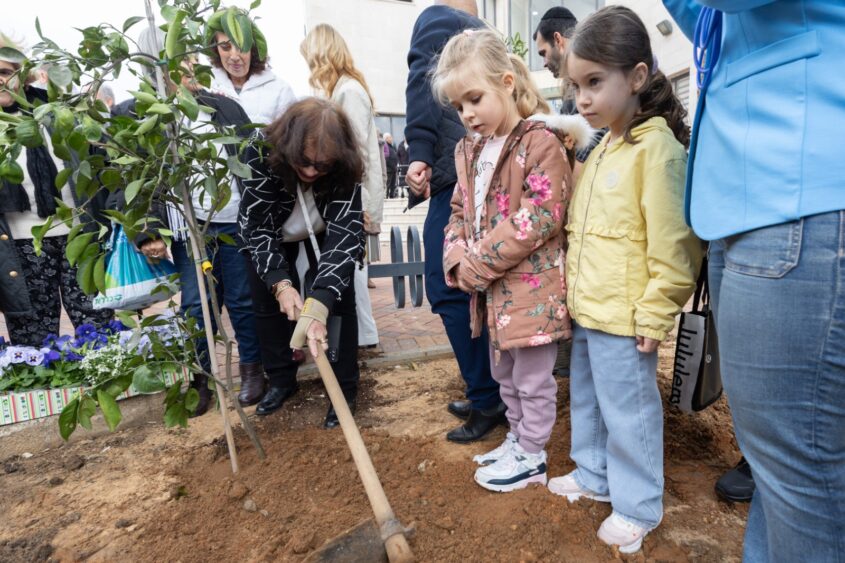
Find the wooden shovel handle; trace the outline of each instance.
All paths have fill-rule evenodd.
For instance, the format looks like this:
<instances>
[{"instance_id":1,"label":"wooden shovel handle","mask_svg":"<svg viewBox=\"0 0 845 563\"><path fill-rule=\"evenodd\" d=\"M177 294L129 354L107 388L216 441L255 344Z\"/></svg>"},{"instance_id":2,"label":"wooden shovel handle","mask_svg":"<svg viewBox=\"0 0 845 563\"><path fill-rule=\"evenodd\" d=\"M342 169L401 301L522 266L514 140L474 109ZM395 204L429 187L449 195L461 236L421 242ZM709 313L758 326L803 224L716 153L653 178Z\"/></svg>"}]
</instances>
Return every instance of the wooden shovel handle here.
<instances>
[{"instance_id":1,"label":"wooden shovel handle","mask_svg":"<svg viewBox=\"0 0 845 563\"><path fill-rule=\"evenodd\" d=\"M395 524L395 516L384 491L350 410L332 368L325 355L321 353L314 359L328 395L336 413L342 430L380 529L385 530L387 525ZM412 552L403 533L395 532L385 540L385 547L390 563L408 563L415 560Z\"/></svg>"}]
</instances>

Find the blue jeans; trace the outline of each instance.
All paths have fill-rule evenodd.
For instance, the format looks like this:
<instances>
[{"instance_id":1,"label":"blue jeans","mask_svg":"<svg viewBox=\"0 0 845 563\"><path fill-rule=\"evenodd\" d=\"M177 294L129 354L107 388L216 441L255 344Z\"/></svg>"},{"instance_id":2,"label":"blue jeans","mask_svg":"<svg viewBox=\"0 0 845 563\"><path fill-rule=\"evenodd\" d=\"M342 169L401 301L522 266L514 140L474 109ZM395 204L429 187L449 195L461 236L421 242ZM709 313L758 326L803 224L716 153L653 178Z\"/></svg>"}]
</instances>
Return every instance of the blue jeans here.
<instances>
[{"instance_id":1,"label":"blue jeans","mask_svg":"<svg viewBox=\"0 0 845 563\"><path fill-rule=\"evenodd\" d=\"M751 467L757 488L749 511L744 548L745 562L784 561L845 562L845 210L747 232L711 243L709 277L719 339L723 382L728 397L738 442Z\"/></svg>"},{"instance_id":2,"label":"blue jeans","mask_svg":"<svg viewBox=\"0 0 845 563\"><path fill-rule=\"evenodd\" d=\"M649 529L656 527L663 517L663 418L661 398L656 381L657 353L641 354L636 348L636 339L584 328L573 323L573 338L570 371L571 458L577 465L574 477L579 486L598 494L610 496L614 512L628 521Z\"/></svg>"},{"instance_id":3,"label":"blue jeans","mask_svg":"<svg viewBox=\"0 0 845 563\"><path fill-rule=\"evenodd\" d=\"M216 239L207 247L208 257L212 261L218 305L226 308L235 333L241 363L260 363L260 351L250 289L248 257L240 253L237 246L225 244ZM172 248L174 262L180 274L181 290L181 314L195 318L199 328L203 328L203 318L199 290L193 261L189 255L189 241L174 241ZM237 234L237 224L211 222L207 234L212 237L219 233L227 234L235 238ZM202 367L207 371L211 370L206 338L197 338L195 343ZM217 331L216 322L212 317L211 322L215 335Z\"/></svg>"},{"instance_id":4,"label":"blue jeans","mask_svg":"<svg viewBox=\"0 0 845 563\"><path fill-rule=\"evenodd\" d=\"M450 201L453 190L447 189L437 193L431 198L423 232L425 259L425 282L426 294L431 305L431 310L440 316L456 358L460 370L467 387L466 396L473 404L473 408L486 409L498 405L500 401L498 384L494 381L490 372L487 329L485 328L479 338L471 339L470 324L469 295L455 288L451 288L446 285L442 262L443 256L444 231L451 213Z\"/></svg>"}]
</instances>

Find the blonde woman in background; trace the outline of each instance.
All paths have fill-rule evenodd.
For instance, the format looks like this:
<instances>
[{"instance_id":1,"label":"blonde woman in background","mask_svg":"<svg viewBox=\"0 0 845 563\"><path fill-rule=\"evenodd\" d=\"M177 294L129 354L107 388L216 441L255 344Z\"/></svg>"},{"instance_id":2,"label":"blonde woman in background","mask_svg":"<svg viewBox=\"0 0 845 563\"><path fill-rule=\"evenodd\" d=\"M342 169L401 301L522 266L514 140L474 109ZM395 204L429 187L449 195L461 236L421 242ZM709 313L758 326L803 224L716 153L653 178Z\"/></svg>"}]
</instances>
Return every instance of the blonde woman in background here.
<instances>
[{"instance_id":1,"label":"blonde woman in background","mask_svg":"<svg viewBox=\"0 0 845 563\"><path fill-rule=\"evenodd\" d=\"M383 155L380 149L374 118L373 99L362 73L355 67L352 56L344 39L334 28L326 24L319 24L307 34L301 45L300 50L308 65L311 73L309 80L311 86L341 106L353 126L365 162L362 196L365 221L364 229L369 234L377 234L382 217L385 192L385 185L382 175L382 163ZM378 342L378 333L372 311L372 306L367 286L368 274L366 263L362 269L356 269L354 278L359 331L358 340L359 346L375 346Z\"/></svg>"}]
</instances>

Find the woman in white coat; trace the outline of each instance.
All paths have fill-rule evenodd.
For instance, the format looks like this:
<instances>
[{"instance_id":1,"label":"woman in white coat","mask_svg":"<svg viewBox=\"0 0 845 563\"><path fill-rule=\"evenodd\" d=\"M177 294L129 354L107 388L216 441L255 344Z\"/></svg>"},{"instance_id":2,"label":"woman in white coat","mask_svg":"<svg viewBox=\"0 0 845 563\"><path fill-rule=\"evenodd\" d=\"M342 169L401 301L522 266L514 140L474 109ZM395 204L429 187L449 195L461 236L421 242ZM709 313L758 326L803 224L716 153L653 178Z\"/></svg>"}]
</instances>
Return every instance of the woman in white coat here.
<instances>
[{"instance_id":1,"label":"woman in white coat","mask_svg":"<svg viewBox=\"0 0 845 563\"><path fill-rule=\"evenodd\" d=\"M380 149L374 118L373 100L363 75L355 66L346 42L334 28L326 24L319 24L307 34L301 45L300 50L308 65L311 72L309 81L312 86L340 105L349 119L355 131L365 162L362 196L365 220L364 230L369 234L377 234L382 217L385 192L385 185L382 174L383 153ZM378 333L372 311L372 306L367 285L368 275L366 263L363 268L355 271L355 289L359 330L359 346L375 346L378 342Z\"/></svg>"},{"instance_id":2,"label":"woman in white coat","mask_svg":"<svg viewBox=\"0 0 845 563\"><path fill-rule=\"evenodd\" d=\"M244 110L253 124L269 125L297 100L292 89L286 82L275 75L267 66L267 55L263 35L250 19L254 41L250 51L241 51L223 30L221 17L209 19L207 33L209 49L207 53L213 68L212 91L236 101ZM259 340L262 364L240 364L241 389L238 399L242 406L256 405L264 397L266 385L265 373L271 377L276 373L283 373L288 367L285 358L279 353L280 343L275 335L281 334L281 328L287 321L277 305L275 298L255 271L249 258L245 255L248 267L252 303ZM258 414L270 414L266 410L259 407ZM226 10L239 10L233 6Z\"/></svg>"}]
</instances>

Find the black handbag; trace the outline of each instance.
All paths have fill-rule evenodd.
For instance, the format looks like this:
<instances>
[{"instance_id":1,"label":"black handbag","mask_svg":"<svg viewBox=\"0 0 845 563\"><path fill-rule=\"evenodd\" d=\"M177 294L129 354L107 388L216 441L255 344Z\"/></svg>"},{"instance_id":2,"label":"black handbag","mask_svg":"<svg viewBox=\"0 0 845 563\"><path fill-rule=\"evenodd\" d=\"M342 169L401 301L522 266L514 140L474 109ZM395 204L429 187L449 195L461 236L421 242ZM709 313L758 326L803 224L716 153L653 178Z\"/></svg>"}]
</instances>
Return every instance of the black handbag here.
<instances>
[{"instance_id":1,"label":"black handbag","mask_svg":"<svg viewBox=\"0 0 845 563\"><path fill-rule=\"evenodd\" d=\"M692 311L682 313L677 337L671 394L668 402L685 412L699 412L719 399L722 393L722 384L719 361L718 339L713 314L710 308L707 278L707 261L705 257L693 299Z\"/></svg>"}]
</instances>

